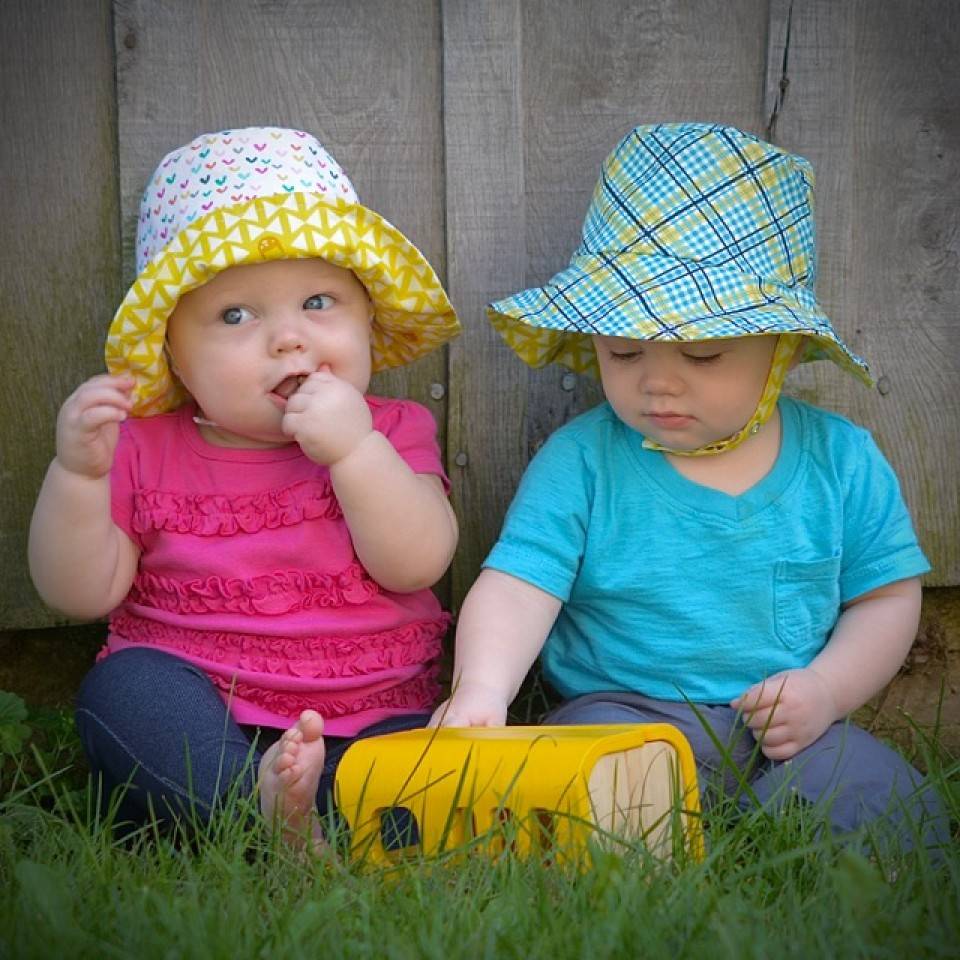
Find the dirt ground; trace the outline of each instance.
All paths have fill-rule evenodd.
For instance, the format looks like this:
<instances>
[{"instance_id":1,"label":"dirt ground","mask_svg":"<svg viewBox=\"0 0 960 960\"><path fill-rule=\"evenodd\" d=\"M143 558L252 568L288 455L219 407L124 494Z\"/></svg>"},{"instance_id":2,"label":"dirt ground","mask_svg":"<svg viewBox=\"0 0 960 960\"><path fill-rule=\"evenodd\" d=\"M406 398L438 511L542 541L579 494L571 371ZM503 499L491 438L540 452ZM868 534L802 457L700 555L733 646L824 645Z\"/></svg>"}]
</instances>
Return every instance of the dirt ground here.
<instances>
[{"instance_id":1,"label":"dirt ground","mask_svg":"<svg viewBox=\"0 0 960 960\"><path fill-rule=\"evenodd\" d=\"M893 740L907 749L915 742L914 724L925 732L937 730L940 742L955 756L960 754L960 587L925 589L922 617L917 639L902 669L885 690L854 715L859 723L879 735Z\"/></svg>"}]
</instances>

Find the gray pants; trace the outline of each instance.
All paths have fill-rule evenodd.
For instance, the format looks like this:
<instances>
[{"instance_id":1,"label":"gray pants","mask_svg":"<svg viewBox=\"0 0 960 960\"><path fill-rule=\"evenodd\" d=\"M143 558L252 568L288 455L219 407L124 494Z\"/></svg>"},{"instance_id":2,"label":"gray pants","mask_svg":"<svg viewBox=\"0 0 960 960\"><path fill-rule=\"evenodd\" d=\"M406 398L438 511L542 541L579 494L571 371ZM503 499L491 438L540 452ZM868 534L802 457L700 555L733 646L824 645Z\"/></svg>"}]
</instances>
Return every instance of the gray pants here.
<instances>
[{"instance_id":1,"label":"gray pants","mask_svg":"<svg viewBox=\"0 0 960 960\"><path fill-rule=\"evenodd\" d=\"M736 711L725 705L698 705L657 700L619 691L586 695L564 703L547 717L544 723L568 725L623 723L666 723L675 726L687 737L695 757L705 805L721 796L733 797L744 812L758 805L775 811L796 795L822 811L835 834L843 834L869 827L879 842L893 840L906 850L919 843L934 851L949 843L949 822L939 798L922 776L898 753L848 721L835 723L816 741L786 762L770 761L762 755L752 734Z\"/></svg>"}]
</instances>

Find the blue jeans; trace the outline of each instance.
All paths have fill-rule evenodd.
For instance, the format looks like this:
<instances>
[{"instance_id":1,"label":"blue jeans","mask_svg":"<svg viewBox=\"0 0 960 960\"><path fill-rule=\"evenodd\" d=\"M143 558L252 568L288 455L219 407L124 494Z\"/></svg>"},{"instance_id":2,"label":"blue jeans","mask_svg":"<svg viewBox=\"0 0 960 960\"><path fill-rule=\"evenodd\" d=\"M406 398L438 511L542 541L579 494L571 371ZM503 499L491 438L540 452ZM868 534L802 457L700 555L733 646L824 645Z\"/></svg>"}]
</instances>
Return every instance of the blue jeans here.
<instances>
[{"instance_id":1,"label":"blue jeans","mask_svg":"<svg viewBox=\"0 0 960 960\"><path fill-rule=\"evenodd\" d=\"M130 648L114 653L96 665L86 676L76 698L76 721L80 738L94 773L101 781L104 806L117 789L122 787L115 822L141 825L154 816L160 822L184 818L204 825L230 795L249 796L254 792L262 752L280 737L282 730L237 725L218 692L203 672L185 660L152 648ZM430 714L417 714L390 718L373 725L351 738L325 737L326 758L317 793L317 807L322 817L331 811L334 778L339 761L354 739L424 727Z\"/></svg>"},{"instance_id":2,"label":"blue jeans","mask_svg":"<svg viewBox=\"0 0 960 960\"><path fill-rule=\"evenodd\" d=\"M834 723L818 740L783 763L769 760L761 754L752 735L737 712L727 706L660 701L637 694L612 692L585 695L562 704L545 719L545 723L576 725L604 723L668 723L680 729L692 747L706 804L723 796L732 796L743 811L759 806L775 811L796 796L822 812L836 836L870 827L881 843L893 840L900 849L909 849L919 842L935 855L950 842L948 817L936 792L900 754L849 722Z\"/></svg>"}]
</instances>

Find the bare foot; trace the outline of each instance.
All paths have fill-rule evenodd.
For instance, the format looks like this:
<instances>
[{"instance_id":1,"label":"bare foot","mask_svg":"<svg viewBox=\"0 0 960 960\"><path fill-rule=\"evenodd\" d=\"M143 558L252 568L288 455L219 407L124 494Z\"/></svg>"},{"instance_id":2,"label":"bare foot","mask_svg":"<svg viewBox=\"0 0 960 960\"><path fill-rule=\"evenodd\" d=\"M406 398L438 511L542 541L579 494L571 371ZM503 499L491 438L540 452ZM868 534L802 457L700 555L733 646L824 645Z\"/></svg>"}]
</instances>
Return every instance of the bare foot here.
<instances>
[{"instance_id":1,"label":"bare foot","mask_svg":"<svg viewBox=\"0 0 960 960\"><path fill-rule=\"evenodd\" d=\"M280 824L285 839L294 844L322 844L322 833L316 820L316 794L325 759L322 716L312 710L304 710L295 725L285 731L277 742L267 749L261 760L258 776L261 812L271 822L275 817Z\"/></svg>"}]
</instances>

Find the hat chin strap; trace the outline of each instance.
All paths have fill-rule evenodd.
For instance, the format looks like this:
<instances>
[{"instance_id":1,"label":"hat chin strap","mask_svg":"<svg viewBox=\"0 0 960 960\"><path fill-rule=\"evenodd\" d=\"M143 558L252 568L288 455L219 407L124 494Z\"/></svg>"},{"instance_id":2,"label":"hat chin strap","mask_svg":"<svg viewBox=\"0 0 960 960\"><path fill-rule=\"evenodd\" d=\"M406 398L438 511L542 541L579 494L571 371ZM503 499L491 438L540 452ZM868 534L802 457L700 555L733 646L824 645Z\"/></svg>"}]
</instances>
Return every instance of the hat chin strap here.
<instances>
[{"instance_id":1,"label":"hat chin strap","mask_svg":"<svg viewBox=\"0 0 960 960\"><path fill-rule=\"evenodd\" d=\"M753 415L743 428L729 437L713 442L692 450L682 450L663 446L652 440L645 438L642 444L644 448L673 454L679 456L701 456L718 454L735 448L749 437L755 435L772 415L786 377L791 367L791 361L803 338L802 334L788 333L779 335L777 344L774 351L768 376L758 405Z\"/></svg>"}]
</instances>

